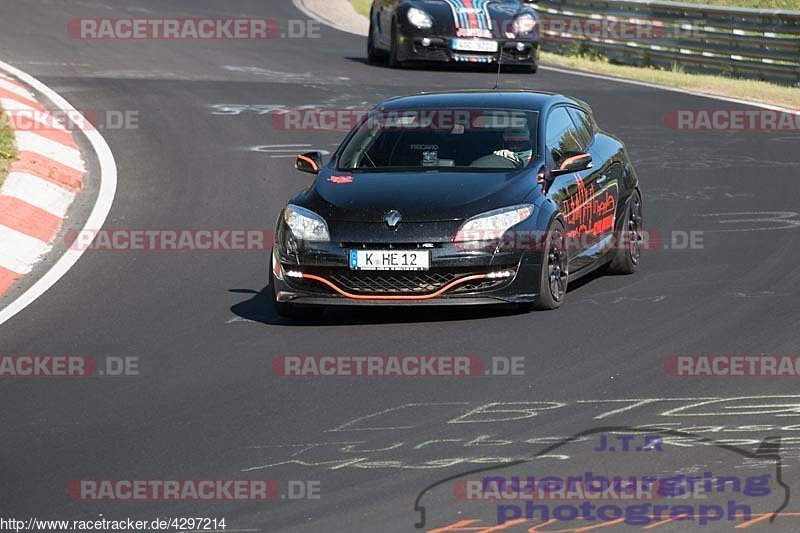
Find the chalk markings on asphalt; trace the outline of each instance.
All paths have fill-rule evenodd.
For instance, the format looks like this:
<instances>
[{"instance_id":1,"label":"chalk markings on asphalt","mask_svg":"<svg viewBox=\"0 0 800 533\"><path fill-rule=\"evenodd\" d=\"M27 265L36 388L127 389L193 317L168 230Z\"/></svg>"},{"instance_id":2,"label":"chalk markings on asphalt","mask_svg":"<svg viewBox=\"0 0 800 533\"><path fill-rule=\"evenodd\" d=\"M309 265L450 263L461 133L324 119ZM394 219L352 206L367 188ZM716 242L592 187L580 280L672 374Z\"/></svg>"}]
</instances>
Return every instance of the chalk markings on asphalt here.
<instances>
[{"instance_id":1,"label":"chalk markings on asphalt","mask_svg":"<svg viewBox=\"0 0 800 533\"><path fill-rule=\"evenodd\" d=\"M313 151L312 145L306 144L297 144L295 145L264 145L252 147L248 151L268 154L270 158L276 159L285 158L296 158L299 153ZM330 155L330 150L319 150L325 156Z\"/></svg>"},{"instance_id":2,"label":"chalk markings on asphalt","mask_svg":"<svg viewBox=\"0 0 800 533\"><path fill-rule=\"evenodd\" d=\"M744 232L767 231L789 229L795 229L800 227L800 213L788 211L750 211L746 212L714 213L696 215L705 218L713 218L712 222L716 224L751 224L756 223L756 227L748 227L724 229L713 229L704 231L721 233L728 232Z\"/></svg>"}]
</instances>

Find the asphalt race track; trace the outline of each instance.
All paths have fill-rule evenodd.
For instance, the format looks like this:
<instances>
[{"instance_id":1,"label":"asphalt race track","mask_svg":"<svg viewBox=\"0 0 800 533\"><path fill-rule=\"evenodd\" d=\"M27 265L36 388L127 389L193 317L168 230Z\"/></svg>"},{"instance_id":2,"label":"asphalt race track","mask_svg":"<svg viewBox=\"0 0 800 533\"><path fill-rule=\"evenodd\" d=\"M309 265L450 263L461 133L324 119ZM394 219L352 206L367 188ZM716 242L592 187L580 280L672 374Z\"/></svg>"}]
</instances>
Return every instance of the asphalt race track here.
<instances>
[{"instance_id":1,"label":"asphalt race track","mask_svg":"<svg viewBox=\"0 0 800 533\"><path fill-rule=\"evenodd\" d=\"M570 288L566 304L556 312L518 314L505 310L333 310L318 322L288 323L277 317L267 300L267 252L90 252L55 286L0 329L1 354L72 354L139 358L142 376L125 378L0 380L0 516L55 519L225 517L228 531L412 531L419 518L413 507L419 491L439 480L514 457L530 456L560 438L606 426L651 426L690 432L754 450L763 438L781 436L784 480L799 494L800 402L796 378L679 378L664 372L666 357L684 354L797 354L800 325L800 183L797 133L675 131L664 126L664 115L674 109L750 109L738 104L542 69L538 74L506 73L503 86L562 92L590 102L602 127L625 140L644 188L647 228L662 235L703 235L696 249L656 249L645 252L642 270L633 277L595 276ZM321 39L278 39L267 41L80 41L67 35L67 21L87 17L271 17L283 22L308 18L286 0L215 0L5 0L0 13L0 58L42 80L80 109L137 111L139 128L103 132L118 162L119 188L106 227L146 229L273 228L279 210L310 178L293 170L293 154L314 148L333 151L343 132L276 129L267 111L277 108L370 106L385 98L428 90L493 87L496 74L486 70L396 70L365 64L365 39L322 26ZM69 481L82 479L255 479L319 481L320 499L266 502L79 502L65 495ZM279 355L466 355L525 358L525 375L460 378L287 378L274 375L269 363ZM738 471L730 452L694 443L669 448L662 470L685 468ZM542 460L548 469L575 472L600 468L594 442L568 445ZM445 495L429 499L427 529L471 518L463 503ZM653 463L653 455L630 453L603 459L642 472ZM779 516L773 531L797 531L796 518ZM697 526L671 521L660 530L702 530ZM710 532L733 527L725 522L705 526ZM800 511L792 500L785 512Z\"/></svg>"}]
</instances>

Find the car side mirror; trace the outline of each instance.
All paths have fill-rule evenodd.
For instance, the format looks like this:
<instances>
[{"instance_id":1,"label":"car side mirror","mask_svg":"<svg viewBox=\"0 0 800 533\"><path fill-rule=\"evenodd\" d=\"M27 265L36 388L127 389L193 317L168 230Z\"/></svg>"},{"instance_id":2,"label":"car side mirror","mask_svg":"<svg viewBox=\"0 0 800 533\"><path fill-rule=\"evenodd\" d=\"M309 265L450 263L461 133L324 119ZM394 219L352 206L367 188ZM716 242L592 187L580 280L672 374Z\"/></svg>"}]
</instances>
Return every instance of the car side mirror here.
<instances>
[{"instance_id":1,"label":"car side mirror","mask_svg":"<svg viewBox=\"0 0 800 533\"><path fill-rule=\"evenodd\" d=\"M591 154L587 153L578 153L573 155L569 154L564 158L561 161L557 169L553 169L551 173L553 177L578 172L592 168L593 162Z\"/></svg>"},{"instance_id":2,"label":"car side mirror","mask_svg":"<svg viewBox=\"0 0 800 533\"><path fill-rule=\"evenodd\" d=\"M323 152L315 151L302 154L297 156L296 165L295 164L297 170L303 172L318 174L323 166Z\"/></svg>"}]
</instances>

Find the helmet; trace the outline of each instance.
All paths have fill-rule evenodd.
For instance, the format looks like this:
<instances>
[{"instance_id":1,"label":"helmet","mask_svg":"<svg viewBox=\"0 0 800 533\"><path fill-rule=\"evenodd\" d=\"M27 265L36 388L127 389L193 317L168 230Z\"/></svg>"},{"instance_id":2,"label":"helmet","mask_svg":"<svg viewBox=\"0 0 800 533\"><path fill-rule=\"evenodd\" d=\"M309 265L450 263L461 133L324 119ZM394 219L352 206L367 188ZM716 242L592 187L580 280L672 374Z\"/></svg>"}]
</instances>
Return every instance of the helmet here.
<instances>
[{"instance_id":1,"label":"helmet","mask_svg":"<svg viewBox=\"0 0 800 533\"><path fill-rule=\"evenodd\" d=\"M526 128L512 128L504 131L503 140L505 148L513 152L522 160L527 164L532 156L531 132Z\"/></svg>"}]
</instances>

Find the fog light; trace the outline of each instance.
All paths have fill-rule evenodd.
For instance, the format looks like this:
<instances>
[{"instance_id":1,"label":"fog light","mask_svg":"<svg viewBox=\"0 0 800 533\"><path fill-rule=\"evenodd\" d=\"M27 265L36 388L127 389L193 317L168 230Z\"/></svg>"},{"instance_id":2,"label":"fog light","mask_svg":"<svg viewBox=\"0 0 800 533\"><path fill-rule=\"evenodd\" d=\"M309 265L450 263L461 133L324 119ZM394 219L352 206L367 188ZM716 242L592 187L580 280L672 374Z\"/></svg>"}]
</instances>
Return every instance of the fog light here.
<instances>
[{"instance_id":1,"label":"fog light","mask_svg":"<svg viewBox=\"0 0 800 533\"><path fill-rule=\"evenodd\" d=\"M429 47L431 44L431 39L429 38L423 38L422 41L422 46L425 47Z\"/></svg>"},{"instance_id":2,"label":"fog light","mask_svg":"<svg viewBox=\"0 0 800 533\"><path fill-rule=\"evenodd\" d=\"M509 278L514 276L514 270L510 270L508 271L492 272L487 275L487 278L492 279L496 279Z\"/></svg>"},{"instance_id":3,"label":"fog light","mask_svg":"<svg viewBox=\"0 0 800 533\"><path fill-rule=\"evenodd\" d=\"M528 47L525 45L527 44L519 42L521 43L517 43L516 47L517 51L522 52Z\"/></svg>"},{"instance_id":4,"label":"fog light","mask_svg":"<svg viewBox=\"0 0 800 533\"><path fill-rule=\"evenodd\" d=\"M296 278L302 278L303 276L302 272L294 271L286 271L285 274L287 277Z\"/></svg>"}]
</instances>

